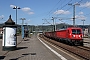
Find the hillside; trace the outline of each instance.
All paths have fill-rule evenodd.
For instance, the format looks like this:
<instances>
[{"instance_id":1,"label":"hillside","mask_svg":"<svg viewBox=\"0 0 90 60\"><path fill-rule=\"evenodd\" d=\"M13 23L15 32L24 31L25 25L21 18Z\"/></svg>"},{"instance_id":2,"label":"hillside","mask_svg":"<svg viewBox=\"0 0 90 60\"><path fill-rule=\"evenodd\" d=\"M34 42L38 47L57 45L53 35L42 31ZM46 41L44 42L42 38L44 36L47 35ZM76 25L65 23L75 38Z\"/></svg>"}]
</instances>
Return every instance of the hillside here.
<instances>
[{"instance_id":1,"label":"hillside","mask_svg":"<svg viewBox=\"0 0 90 60\"><path fill-rule=\"evenodd\" d=\"M29 29L29 31L53 31L53 25L37 25L39 26L31 25L24 25L25 29ZM69 25L67 24L64 23L56 25L56 29L59 30L60 29L64 29L73 25ZM88 28L90 31L90 25L83 25L85 26L81 25L77 25L77 27L84 28ZM20 29L21 31L21 25L17 25L19 31ZM3 27L3 24L0 24L0 27Z\"/></svg>"}]
</instances>

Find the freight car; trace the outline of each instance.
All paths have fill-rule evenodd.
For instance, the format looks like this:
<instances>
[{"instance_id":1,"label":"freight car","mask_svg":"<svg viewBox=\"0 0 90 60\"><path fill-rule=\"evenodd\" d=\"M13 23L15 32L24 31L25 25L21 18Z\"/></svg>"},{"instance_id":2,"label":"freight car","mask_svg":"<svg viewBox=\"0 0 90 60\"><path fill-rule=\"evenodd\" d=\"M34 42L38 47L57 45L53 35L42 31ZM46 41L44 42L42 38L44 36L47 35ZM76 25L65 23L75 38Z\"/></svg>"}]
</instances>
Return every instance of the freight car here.
<instances>
[{"instance_id":1,"label":"freight car","mask_svg":"<svg viewBox=\"0 0 90 60\"><path fill-rule=\"evenodd\" d=\"M69 44L72 45L79 45L83 46L83 40L82 36L83 38L82 29L78 27L69 27L66 29L60 30L52 32L45 32L44 35L49 38L54 39L58 41L64 42Z\"/></svg>"}]
</instances>

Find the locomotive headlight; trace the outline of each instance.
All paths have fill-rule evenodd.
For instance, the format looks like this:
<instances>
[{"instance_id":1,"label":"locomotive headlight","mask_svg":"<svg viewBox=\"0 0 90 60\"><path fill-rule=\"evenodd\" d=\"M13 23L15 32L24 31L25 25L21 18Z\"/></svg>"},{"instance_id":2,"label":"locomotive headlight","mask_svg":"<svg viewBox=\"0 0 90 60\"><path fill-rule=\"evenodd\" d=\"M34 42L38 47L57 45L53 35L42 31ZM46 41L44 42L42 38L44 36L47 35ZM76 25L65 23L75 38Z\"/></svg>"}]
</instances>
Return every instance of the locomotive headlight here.
<instances>
[{"instance_id":1,"label":"locomotive headlight","mask_svg":"<svg viewBox=\"0 0 90 60\"><path fill-rule=\"evenodd\" d=\"M70 33L70 35L71 35L71 34Z\"/></svg>"},{"instance_id":2,"label":"locomotive headlight","mask_svg":"<svg viewBox=\"0 0 90 60\"><path fill-rule=\"evenodd\" d=\"M75 37L75 35L72 36Z\"/></svg>"},{"instance_id":3,"label":"locomotive headlight","mask_svg":"<svg viewBox=\"0 0 90 60\"><path fill-rule=\"evenodd\" d=\"M81 38L80 34L79 37Z\"/></svg>"},{"instance_id":4,"label":"locomotive headlight","mask_svg":"<svg viewBox=\"0 0 90 60\"><path fill-rule=\"evenodd\" d=\"M72 38L75 38L75 35L72 35Z\"/></svg>"},{"instance_id":5,"label":"locomotive headlight","mask_svg":"<svg viewBox=\"0 0 90 60\"><path fill-rule=\"evenodd\" d=\"M80 38L80 35L79 36Z\"/></svg>"}]
</instances>

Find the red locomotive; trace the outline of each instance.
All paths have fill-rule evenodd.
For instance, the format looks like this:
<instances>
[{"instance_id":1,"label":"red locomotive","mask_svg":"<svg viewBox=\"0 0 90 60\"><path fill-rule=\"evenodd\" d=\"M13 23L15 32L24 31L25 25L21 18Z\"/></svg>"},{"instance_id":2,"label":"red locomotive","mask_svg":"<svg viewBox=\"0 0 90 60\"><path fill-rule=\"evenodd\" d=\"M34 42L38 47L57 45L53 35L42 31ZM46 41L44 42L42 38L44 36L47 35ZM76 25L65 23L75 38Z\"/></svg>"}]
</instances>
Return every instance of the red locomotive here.
<instances>
[{"instance_id":1,"label":"red locomotive","mask_svg":"<svg viewBox=\"0 0 90 60\"><path fill-rule=\"evenodd\" d=\"M83 34L82 33L82 29L78 27L69 27L66 29L60 30L52 32L45 32L44 34L45 36L59 41L68 43L72 45L79 45L83 46L83 37L82 39Z\"/></svg>"}]
</instances>

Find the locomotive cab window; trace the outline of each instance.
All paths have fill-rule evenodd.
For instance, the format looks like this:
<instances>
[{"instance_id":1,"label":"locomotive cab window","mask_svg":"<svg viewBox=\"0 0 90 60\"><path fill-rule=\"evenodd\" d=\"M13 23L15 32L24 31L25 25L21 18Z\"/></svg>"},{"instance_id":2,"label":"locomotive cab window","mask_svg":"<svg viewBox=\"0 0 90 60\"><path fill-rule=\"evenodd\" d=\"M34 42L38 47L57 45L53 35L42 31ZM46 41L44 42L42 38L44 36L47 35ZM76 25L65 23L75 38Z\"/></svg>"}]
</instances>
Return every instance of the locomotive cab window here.
<instances>
[{"instance_id":1,"label":"locomotive cab window","mask_svg":"<svg viewBox=\"0 0 90 60\"><path fill-rule=\"evenodd\" d=\"M72 34L81 34L81 30L77 29L72 29Z\"/></svg>"}]
</instances>

